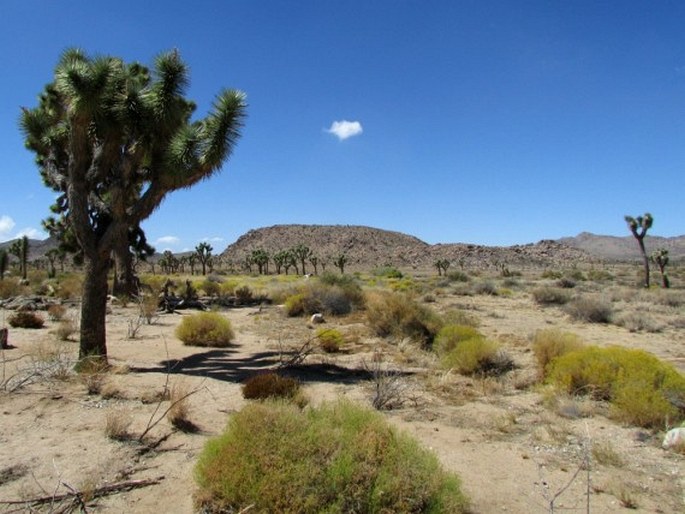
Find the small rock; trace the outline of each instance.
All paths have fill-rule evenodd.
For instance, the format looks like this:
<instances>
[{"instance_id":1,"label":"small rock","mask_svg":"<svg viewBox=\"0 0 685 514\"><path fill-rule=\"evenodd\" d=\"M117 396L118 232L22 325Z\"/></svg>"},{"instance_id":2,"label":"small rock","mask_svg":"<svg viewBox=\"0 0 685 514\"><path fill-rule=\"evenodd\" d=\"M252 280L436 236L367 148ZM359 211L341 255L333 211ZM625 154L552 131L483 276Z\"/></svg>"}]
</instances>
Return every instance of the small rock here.
<instances>
[{"instance_id":1,"label":"small rock","mask_svg":"<svg viewBox=\"0 0 685 514\"><path fill-rule=\"evenodd\" d=\"M674 447L681 446L685 445L685 427L677 427L679 428L674 428L668 431L665 436L662 445L663 449L670 449Z\"/></svg>"},{"instance_id":2,"label":"small rock","mask_svg":"<svg viewBox=\"0 0 685 514\"><path fill-rule=\"evenodd\" d=\"M319 313L316 313L311 316L310 322L313 324L317 324L324 323L325 321L323 314Z\"/></svg>"}]
</instances>

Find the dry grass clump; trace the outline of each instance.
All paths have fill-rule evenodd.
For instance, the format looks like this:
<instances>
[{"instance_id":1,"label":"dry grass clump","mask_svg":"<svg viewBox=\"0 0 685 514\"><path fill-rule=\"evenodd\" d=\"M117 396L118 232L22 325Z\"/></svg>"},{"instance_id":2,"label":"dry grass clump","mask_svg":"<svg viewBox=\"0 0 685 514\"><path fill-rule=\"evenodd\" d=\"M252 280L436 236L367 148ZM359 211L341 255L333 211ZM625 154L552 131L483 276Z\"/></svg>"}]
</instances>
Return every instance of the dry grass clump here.
<instances>
[{"instance_id":1,"label":"dry grass clump","mask_svg":"<svg viewBox=\"0 0 685 514\"><path fill-rule=\"evenodd\" d=\"M384 337L391 336L399 338L410 338L421 343L425 346L430 346L443 323L437 314L428 307L417 303L412 297L405 293L381 291L368 292L366 299L366 306L367 322L378 336Z\"/></svg>"},{"instance_id":2,"label":"dry grass clump","mask_svg":"<svg viewBox=\"0 0 685 514\"><path fill-rule=\"evenodd\" d=\"M176 335L184 344L193 346L216 347L224 347L229 346L234 337L234 333L230 321L219 313L215 312L201 312L183 318L176 330Z\"/></svg>"},{"instance_id":3,"label":"dry grass clump","mask_svg":"<svg viewBox=\"0 0 685 514\"><path fill-rule=\"evenodd\" d=\"M182 382L177 382L172 385L169 394L170 405L166 413L167 420L175 427L184 432L195 432L198 428L190 419L190 403L189 398L192 393L187 385Z\"/></svg>"},{"instance_id":4,"label":"dry grass clump","mask_svg":"<svg viewBox=\"0 0 685 514\"><path fill-rule=\"evenodd\" d=\"M536 303L540 305L563 305L569 302L571 298L571 296L567 290L559 287L543 286L533 289L531 293Z\"/></svg>"},{"instance_id":5,"label":"dry grass clump","mask_svg":"<svg viewBox=\"0 0 685 514\"><path fill-rule=\"evenodd\" d=\"M16 279L11 279L5 278L4 280L0 280L0 299L6 299L11 298L17 296L21 294L24 288Z\"/></svg>"},{"instance_id":6,"label":"dry grass clump","mask_svg":"<svg viewBox=\"0 0 685 514\"><path fill-rule=\"evenodd\" d=\"M44 327L45 321L43 317L33 311L19 310L10 315L7 320L10 326L14 328L18 328L39 329Z\"/></svg>"},{"instance_id":7,"label":"dry grass clump","mask_svg":"<svg viewBox=\"0 0 685 514\"><path fill-rule=\"evenodd\" d=\"M130 439L131 437L129 430L132 420L131 416L129 413L121 411L111 411L106 414L104 431L107 438L117 441L124 441Z\"/></svg>"},{"instance_id":8,"label":"dry grass clump","mask_svg":"<svg viewBox=\"0 0 685 514\"><path fill-rule=\"evenodd\" d=\"M345 339L342 333L336 329L318 329L316 335L316 336L322 349L327 353L336 353L340 351L345 342Z\"/></svg>"},{"instance_id":9,"label":"dry grass clump","mask_svg":"<svg viewBox=\"0 0 685 514\"><path fill-rule=\"evenodd\" d=\"M610 302L601 298L593 296L579 296L567 305L566 310L569 315L575 320L593 323L610 323L613 312L613 308Z\"/></svg>"},{"instance_id":10,"label":"dry grass clump","mask_svg":"<svg viewBox=\"0 0 685 514\"><path fill-rule=\"evenodd\" d=\"M66 307L60 304L52 304L47 308L48 319L51 321L60 321L64 320L66 315L67 311Z\"/></svg>"},{"instance_id":11,"label":"dry grass clump","mask_svg":"<svg viewBox=\"0 0 685 514\"><path fill-rule=\"evenodd\" d=\"M584 345L578 336L575 334L554 329L548 329L544 330L539 330L534 334L532 344L532 349L538 365L539 372L543 375L547 367L553 359L570 352L581 349Z\"/></svg>"},{"instance_id":12,"label":"dry grass clump","mask_svg":"<svg viewBox=\"0 0 685 514\"><path fill-rule=\"evenodd\" d=\"M604 348L588 346L555 358L546 369L547 381L559 390L572 395L589 395L596 400L604 400L610 403L613 416L622 421L642 427L659 427L683 419L685 412L681 409L685 395L685 378L672 366L641 350L633 350L617 346Z\"/></svg>"},{"instance_id":13,"label":"dry grass clump","mask_svg":"<svg viewBox=\"0 0 685 514\"><path fill-rule=\"evenodd\" d=\"M248 399L262 400L278 398L285 399L293 399L300 393L300 383L296 379L282 376L273 372L266 372L257 374L247 379L243 385L242 390L243 398Z\"/></svg>"},{"instance_id":14,"label":"dry grass clump","mask_svg":"<svg viewBox=\"0 0 685 514\"><path fill-rule=\"evenodd\" d=\"M624 464L624 460L616 450L609 440L602 442L596 442L592 445L592 449L591 451L594 462L601 465L621 468Z\"/></svg>"},{"instance_id":15,"label":"dry grass clump","mask_svg":"<svg viewBox=\"0 0 685 514\"><path fill-rule=\"evenodd\" d=\"M64 300L67 299L75 299L81 296L83 280L82 274L78 273L70 273L59 278L55 294L59 298Z\"/></svg>"},{"instance_id":16,"label":"dry grass clump","mask_svg":"<svg viewBox=\"0 0 685 514\"><path fill-rule=\"evenodd\" d=\"M630 311L622 314L615 319L614 323L627 329L631 332L648 332L653 333L660 332L664 327L648 314L643 312L635 311Z\"/></svg>"},{"instance_id":17,"label":"dry grass clump","mask_svg":"<svg viewBox=\"0 0 685 514\"><path fill-rule=\"evenodd\" d=\"M226 433L206 444L194 471L199 488L196 498L197 507L204 512L236 512L252 509L256 512L433 512L463 513L468 511L468 502L462 492L458 477L443 470L435 456L422 448L412 439L392 428L381 415L348 402L338 402L303 411L290 404L278 403L251 404L231 417Z\"/></svg>"},{"instance_id":18,"label":"dry grass clump","mask_svg":"<svg viewBox=\"0 0 685 514\"><path fill-rule=\"evenodd\" d=\"M78 332L78 327L75 322L71 319L62 319L58 324L56 328L52 331L60 341L69 341L73 335Z\"/></svg>"}]
</instances>

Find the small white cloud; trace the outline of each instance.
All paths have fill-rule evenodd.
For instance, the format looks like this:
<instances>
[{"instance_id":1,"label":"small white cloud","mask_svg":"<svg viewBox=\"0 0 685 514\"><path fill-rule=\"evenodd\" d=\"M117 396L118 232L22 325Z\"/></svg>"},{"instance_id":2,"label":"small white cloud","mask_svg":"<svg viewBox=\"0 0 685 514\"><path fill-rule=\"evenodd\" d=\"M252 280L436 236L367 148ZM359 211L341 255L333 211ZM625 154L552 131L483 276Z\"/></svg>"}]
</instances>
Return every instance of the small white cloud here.
<instances>
[{"instance_id":1,"label":"small white cloud","mask_svg":"<svg viewBox=\"0 0 685 514\"><path fill-rule=\"evenodd\" d=\"M176 245L180 243L180 239L178 237L174 236L163 236L155 240L153 244L158 245Z\"/></svg>"},{"instance_id":2,"label":"small white cloud","mask_svg":"<svg viewBox=\"0 0 685 514\"><path fill-rule=\"evenodd\" d=\"M34 239L41 240L45 239L49 236L46 233L38 229L33 228L25 228L18 232L15 237L20 238L26 235L30 239Z\"/></svg>"},{"instance_id":3,"label":"small white cloud","mask_svg":"<svg viewBox=\"0 0 685 514\"><path fill-rule=\"evenodd\" d=\"M326 132L333 134L341 140L341 141L354 136L361 134L363 130L361 123L357 121L351 121L344 120L340 121L334 121Z\"/></svg>"},{"instance_id":4,"label":"small white cloud","mask_svg":"<svg viewBox=\"0 0 685 514\"><path fill-rule=\"evenodd\" d=\"M2 215L0 218L0 237L4 237L9 234L12 230L14 228L15 224L14 220L10 217L6 215Z\"/></svg>"}]
</instances>

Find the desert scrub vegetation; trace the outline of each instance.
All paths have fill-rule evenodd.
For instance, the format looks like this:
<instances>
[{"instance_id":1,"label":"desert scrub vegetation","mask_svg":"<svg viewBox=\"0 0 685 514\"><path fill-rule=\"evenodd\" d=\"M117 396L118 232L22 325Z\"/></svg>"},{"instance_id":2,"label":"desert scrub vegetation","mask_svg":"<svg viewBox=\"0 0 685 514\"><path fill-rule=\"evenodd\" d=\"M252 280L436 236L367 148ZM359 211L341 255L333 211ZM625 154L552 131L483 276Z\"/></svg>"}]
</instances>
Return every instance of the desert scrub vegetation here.
<instances>
[{"instance_id":1,"label":"desert scrub vegetation","mask_svg":"<svg viewBox=\"0 0 685 514\"><path fill-rule=\"evenodd\" d=\"M443 367L454 370L462 375L495 376L501 375L515 368L512 358L500 347L498 342L486 339L482 337L474 337L458 342L452 350L442 356L440 360Z\"/></svg>"},{"instance_id":2,"label":"desert scrub vegetation","mask_svg":"<svg viewBox=\"0 0 685 514\"><path fill-rule=\"evenodd\" d=\"M326 353L336 353L341 350L345 342L343 334L338 329L332 329L322 328L317 330L316 336L321 347Z\"/></svg>"},{"instance_id":3,"label":"desert scrub vegetation","mask_svg":"<svg viewBox=\"0 0 685 514\"><path fill-rule=\"evenodd\" d=\"M176 335L184 344L194 346L219 347L224 347L229 346L234 337L234 333L230 321L217 312L200 312L183 318L181 322L176 329Z\"/></svg>"},{"instance_id":4,"label":"desert scrub vegetation","mask_svg":"<svg viewBox=\"0 0 685 514\"><path fill-rule=\"evenodd\" d=\"M534 335L532 341L532 350L535 357L540 375L544 376L545 371L550 363L555 359L567 353L581 349L585 346L578 335L569 332L565 332L555 329L548 329L544 330L538 330Z\"/></svg>"},{"instance_id":5,"label":"desert scrub vegetation","mask_svg":"<svg viewBox=\"0 0 685 514\"><path fill-rule=\"evenodd\" d=\"M434 338L443 323L437 313L425 305L420 304L411 296L405 293L382 291L377 290L368 292L366 296L366 308L367 322L376 334L381 337L392 336L398 338L409 338L417 341L428 347L432 345Z\"/></svg>"},{"instance_id":6,"label":"desert scrub vegetation","mask_svg":"<svg viewBox=\"0 0 685 514\"><path fill-rule=\"evenodd\" d=\"M284 304L285 311L288 316L310 315L318 312L330 315L347 315L356 308L362 308L364 303L364 297L360 286L353 280L337 278L333 275L326 274L319 279L311 279L304 284L297 286L286 296Z\"/></svg>"},{"instance_id":7,"label":"desert scrub vegetation","mask_svg":"<svg viewBox=\"0 0 685 514\"><path fill-rule=\"evenodd\" d=\"M7 321L10 326L14 328L20 328L39 329L44 327L45 321L42 316L32 311L19 310L16 311L8 317Z\"/></svg>"},{"instance_id":8,"label":"desert scrub vegetation","mask_svg":"<svg viewBox=\"0 0 685 514\"><path fill-rule=\"evenodd\" d=\"M274 372L265 372L254 375L246 380L242 387L242 394L245 399L263 400L281 398L279 399L294 400L300 393L300 382L294 378L282 376Z\"/></svg>"},{"instance_id":9,"label":"desert scrub vegetation","mask_svg":"<svg viewBox=\"0 0 685 514\"><path fill-rule=\"evenodd\" d=\"M390 427L381 415L348 402L342 401L303 411L288 403L270 402L249 405L232 417L224 434L208 442L200 456L195 469L195 478L199 488L195 496L196 506L204 512L237 512L249 508L254 512L342 513L351 512L381 513L388 512L467 513L468 502L461 490L459 478L444 471L434 455L420 447L414 440Z\"/></svg>"},{"instance_id":10,"label":"desert scrub vegetation","mask_svg":"<svg viewBox=\"0 0 685 514\"><path fill-rule=\"evenodd\" d=\"M460 343L470 339L483 337L477 329L472 326L455 324L447 324L440 329L435 338L433 345L433 349L439 357L443 357L450 353Z\"/></svg>"},{"instance_id":11,"label":"desert scrub vegetation","mask_svg":"<svg viewBox=\"0 0 685 514\"><path fill-rule=\"evenodd\" d=\"M560 391L573 395L588 395L594 399L610 402L612 415L617 419L636 426L657 428L676 423L684 418L682 407L685 399L685 377L672 366L660 360L653 355L641 350L634 350L616 346L602 348L595 346L587 346L581 349L569 352L552 360L546 369L546 381Z\"/></svg>"},{"instance_id":12,"label":"desert scrub vegetation","mask_svg":"<svg viewBox=\"0 0 685 514\"><path fill-rule=\"evenodd\" d=\"M583 321L593 323L610 323L613 313L613 308L609 300L593 295L583 295L575 298L566 306L566 311L575 321Z\"/></svg>"},{"instance_id":13,"label":"desert scrub vegetation","mask_svg":"<svg viewBox=\"0 0 685 514\"><path fill-rule=\"evenodd\" d=\"M541 286L532 290L531 293L536 303L540 305L563 305L569 302L571 298L571 296L565 288L548 286Z\"/></svg>"}]
</instances>

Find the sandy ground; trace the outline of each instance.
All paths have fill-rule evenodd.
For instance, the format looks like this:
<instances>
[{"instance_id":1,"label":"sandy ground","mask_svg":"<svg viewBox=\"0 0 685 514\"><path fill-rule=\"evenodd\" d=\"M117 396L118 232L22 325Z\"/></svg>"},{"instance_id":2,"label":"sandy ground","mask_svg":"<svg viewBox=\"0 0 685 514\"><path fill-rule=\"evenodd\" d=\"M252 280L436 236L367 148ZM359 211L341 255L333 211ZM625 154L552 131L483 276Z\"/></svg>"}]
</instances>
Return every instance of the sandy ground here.
<instances>
[{"instance_id":1,"label":"sandy ground","mask_svg":"<svg viewBox=\"0 0 685 514\"><path fill-rule=\"evenodd\" d=\"M573 323L556 308L539 309L526 292L516 292L510 297L439 297L437 308L460 307L479 316L483 333L501 340L520 368L503 379L468 379L428 368L431 357L373 338L359 315L329 320L327 326L340 328L352 341L348 353L332 355L315 353L295 372L312 404L345 396L369 404L372 390L365 374L348 370L362 368L374 348L383 348L389 361L405 370L409 403L386 413L387 419L436 453L446 468L459 474L476 513L510 512L521 513L549 512L552 499L556 512L586 512L588 498L592 513L622 512L632 503L636 512L685 513L683 456L660 449L662 434L619 425L604 416L601 409L593 406L591 417L563 418L545 406L542 391L530 385L534 372L529 340L536 329L554 327L579 333L588 343L617 344L646 349L684 369L685 350L683 330L667 327L659 333L632 333L622 327ZM253 372L274 367L287 349L298 345L315 333L303 319L287 319L276 306L225 310L237 333L235 345L223 350L187 347L174 337L174 329L184 314L162 315L154 324L142 326L136 339L126 339L128 322L136 317L136 308L115 306L108 318L108 348L115 371L106 376L102 394L88 395L84 383L77 378L59 379L77 353L77 343L56 343L52 321L42 330L10 329L9 341L14 348L4 351L1 380L6 389L0 393L0 502L62 494L69 487L85 492L104 485L144 479L159 479L157 484L105 496L89 504L88 512L193 512L193 465L206 440L222 431L230 414L246 404L240 392L241 382ZM196 433L176 431L162 415L169 402L156 400L167 386L182 386L192 391L190 419L199 427ZM132 441L114 441L104 436L107 418L131 418ZM588 447L605 448L612 459L593 459L589 468L578 470ZM25 506L0 504L0 512L29 512ZM12 392L6 390L22 378L28 378L24 386ZM142 445L134 440L153 424Z\"/></svg>"}]
</instances>

